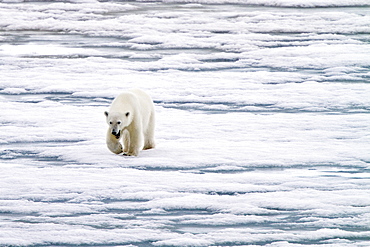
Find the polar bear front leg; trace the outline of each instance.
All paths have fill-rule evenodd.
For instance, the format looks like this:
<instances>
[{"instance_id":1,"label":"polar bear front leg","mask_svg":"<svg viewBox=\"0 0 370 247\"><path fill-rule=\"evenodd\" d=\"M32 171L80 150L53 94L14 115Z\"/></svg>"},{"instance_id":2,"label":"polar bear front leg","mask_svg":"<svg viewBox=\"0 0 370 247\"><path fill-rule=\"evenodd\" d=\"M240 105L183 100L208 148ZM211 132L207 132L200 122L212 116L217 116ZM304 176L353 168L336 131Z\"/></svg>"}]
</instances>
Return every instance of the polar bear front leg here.
<instances>
[{"instance_id":1,"label":"polar bear front leg","mask_svg":"<svg viewBox=\"0 0 370 247\"><path fill-rule=\"evenodd\" d=\"M110 130L108 129L107 135L106 138L106 142L108 149L112 152L116 154L119 154L123 152L123 149L121 143L119 142L120 138L117 139L116 136L112 135Z\"/></svg>"},{"instance_id":2,"label":"polar bear front leg","mask_svg":"<svg viewBox=\"0 0 370 247\"><path fill-rule=\"evenodd\" d=\"M123 153L126 154L128 153L130 142L130 136L128 131L126 130L124 131L123 131L122 135L124 146Z\"/></svg>"},{"instance_id":3,"label":"polar bear front leg","mask_svg":"<svg viewBox=\"0 0 370 247\"><path fill-rule=\"evenodd\" d=\"M138 156L143 144L143 135L141 132L137 131L134 131L129 133L129 145L127 155L130 156Z\"/></svg>"}]
</instances>

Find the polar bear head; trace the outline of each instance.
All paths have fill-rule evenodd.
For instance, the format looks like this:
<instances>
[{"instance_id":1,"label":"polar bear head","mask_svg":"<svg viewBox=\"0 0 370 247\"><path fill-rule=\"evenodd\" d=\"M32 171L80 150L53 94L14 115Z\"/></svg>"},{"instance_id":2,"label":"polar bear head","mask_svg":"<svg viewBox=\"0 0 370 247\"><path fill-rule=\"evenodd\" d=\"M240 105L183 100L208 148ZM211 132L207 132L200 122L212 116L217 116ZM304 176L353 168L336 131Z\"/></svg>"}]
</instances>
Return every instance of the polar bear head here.
<instances>
[{"instance_id":1,"label":"polar bear head","mask_svg":"<svg viewBox=\"0 0 370 247\"><path fill-rule=\"evenodd\" d=\"M109 125L109 129L112 135L113 135L118 139L119 139L122 133L131 123L133 118L132 115L133 115L131 111L127 110L128 111L124 111L124 113L118 112L112 112L110 113L106 111L104 113L106 117L107 124Z\"/></svg>"}]
</instances>

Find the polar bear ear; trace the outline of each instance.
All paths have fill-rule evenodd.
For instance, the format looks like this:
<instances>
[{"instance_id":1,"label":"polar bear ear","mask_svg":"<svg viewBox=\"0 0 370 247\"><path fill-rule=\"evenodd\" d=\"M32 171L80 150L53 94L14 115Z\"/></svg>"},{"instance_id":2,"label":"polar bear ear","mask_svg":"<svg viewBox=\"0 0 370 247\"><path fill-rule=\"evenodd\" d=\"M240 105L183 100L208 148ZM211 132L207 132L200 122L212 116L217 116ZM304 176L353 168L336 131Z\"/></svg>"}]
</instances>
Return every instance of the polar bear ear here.
<instances>
[{"instance_id":1,"label":"polar bear ear","mask_svg":"<svg viewBox=\"0 0 370 247\"><path fill-rule=\"evenodd\" d=\"M109 113L107 111L106 110L104 113L107 118Z\"/></svg>"},{"instance_id":2,"label":"polar bear ear","mask_svg":"<svg viewBox=\"0 0 370 247\"><path fill-rule=\"evenodd\" d=\"M126 115L126 117L128 117L130 113L128 112L124 115Z\"/></svg>"}]
</instances>

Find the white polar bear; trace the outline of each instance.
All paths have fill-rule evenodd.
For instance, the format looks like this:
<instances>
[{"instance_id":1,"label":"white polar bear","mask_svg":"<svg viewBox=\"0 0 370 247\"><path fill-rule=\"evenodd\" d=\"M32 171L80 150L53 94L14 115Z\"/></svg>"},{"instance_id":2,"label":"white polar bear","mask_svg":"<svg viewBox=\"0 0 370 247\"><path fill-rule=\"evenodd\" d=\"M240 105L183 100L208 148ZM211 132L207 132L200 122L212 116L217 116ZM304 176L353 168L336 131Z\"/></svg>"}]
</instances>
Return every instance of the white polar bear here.
<instances>
[{"instance_id":1,"label":"white polar bear","mask_svg":"<svg viewBox=\"0 0 370 247\"><path fill-rule=\"evenodd\" d=\"M106 119L109 126L106 138L107 147L112 152L116 154L124 153L126 155L133 156L137 156L142 149L150 149L155 147L154 135L155 121L155 114L153 101L149 95L140 89L132 89L117 96L113 101L110 107L109 112L105 112ZM120 142L121 138L123 139L124 147L123 149Z\"/></svg>"}]
</instances>

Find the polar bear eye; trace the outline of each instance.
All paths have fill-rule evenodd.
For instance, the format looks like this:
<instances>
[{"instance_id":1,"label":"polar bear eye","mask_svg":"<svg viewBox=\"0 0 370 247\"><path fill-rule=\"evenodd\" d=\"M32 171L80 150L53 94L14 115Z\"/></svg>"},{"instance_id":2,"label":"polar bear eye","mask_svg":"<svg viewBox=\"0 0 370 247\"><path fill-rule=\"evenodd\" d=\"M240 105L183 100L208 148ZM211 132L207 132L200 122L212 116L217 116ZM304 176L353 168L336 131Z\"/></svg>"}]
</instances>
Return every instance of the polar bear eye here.
<instances>
[{"instance_id":1,"label":"polar bear eye","mask_svg":"<svg viewBox=\"0 0 370 247\"><path fill-rule=\"evenodd\" d=\"M128 117L130 113L128 112L124 115L126 115L126 117Z\"/></svg>"},{"instance_id":2,"label":"polar bear eye","mask_svg":"<svg viewBox=\"0 0 370 247\"><path fill-rule=\"evenodd\" d=\"M113 124L110 120L109 124Z\"/></svg>"},{"instance_id":3,"label":"polar bear eye","mask_svg":"<svg viewBox=\"0 0 370 247\"><path fill-rule=\"evenodd\" d=\"M120 125L121 123L121 121L118 121L117 124Z\"/></svg>"}]
</instances>

